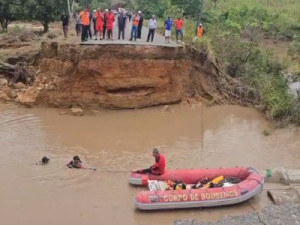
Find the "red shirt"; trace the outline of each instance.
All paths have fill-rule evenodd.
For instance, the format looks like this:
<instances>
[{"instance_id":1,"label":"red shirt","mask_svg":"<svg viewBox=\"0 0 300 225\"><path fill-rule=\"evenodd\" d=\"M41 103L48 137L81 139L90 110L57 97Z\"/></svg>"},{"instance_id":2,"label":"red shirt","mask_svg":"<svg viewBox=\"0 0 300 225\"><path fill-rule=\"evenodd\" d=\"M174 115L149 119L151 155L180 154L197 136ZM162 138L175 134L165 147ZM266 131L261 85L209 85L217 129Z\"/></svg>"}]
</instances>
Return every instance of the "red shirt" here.
<instances>
[{"instance_id":1,"label":"red shirt","mask_svg":"<svg viewBox=\"0 0 300 225\"><path fill-rule=\"evenodd\" d=\"M95 20L96 18L96 23L98 23L103 24L104 14L101 12L97 12L94 14Z\"/></svg>"},{"instance_id":2,"label":"red shirt","mask_svg":"<svg viewBox=\"0 0 300 225\"><path fill-rule=\"evenodd\" d=\"M113 29L114 15L113 13L108 13L106 16L106 27L107 29L111 29L112 30Z\"/></svg>"},{"instance_id":3,"label":"red shirt","mask_svg":"<svg viewBox=\"0 0 300 225\"><path fill-rule=\"evenodd\" d=\"M182 19L179 19L175 20L174 24L175 22L175 26L176 30L181 30L183 26L183 20Z\"/></svg>"},{"instance_id":4,"label":"red shirt","mask_svg":"<svg viewBox=\"0 0 300 225\"><path fill-rule=\"evenodd\" d=\"M162 175L165 171L165 157L161 154L159 154L155 160L156 160L155 164L153 165L151 173L155 175Z\"/></svg>"}]
</instances>

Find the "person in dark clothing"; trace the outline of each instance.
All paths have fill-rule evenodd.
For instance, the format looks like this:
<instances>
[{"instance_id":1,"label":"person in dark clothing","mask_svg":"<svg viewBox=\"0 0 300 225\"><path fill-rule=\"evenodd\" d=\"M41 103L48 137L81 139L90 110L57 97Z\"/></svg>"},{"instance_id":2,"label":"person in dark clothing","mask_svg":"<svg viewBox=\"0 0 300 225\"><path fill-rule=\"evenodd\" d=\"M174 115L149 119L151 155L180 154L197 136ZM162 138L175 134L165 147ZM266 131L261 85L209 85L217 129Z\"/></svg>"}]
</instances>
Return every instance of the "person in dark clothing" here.
<instances>
[{"instance_id":1,"label":"person in dark clothing","mask_svg":"<svg viewBox=\"0 0 300 225\"><path fill-rule=\"evenodd\" d=\"M108 12L108 9L106 9L104 15L103 30L103 39L105 39L106 29L106 25L107 21L106 17Z\"/></svg>"},{"instance_id":2,"label":"person in dark clothing","mask_svg":"<svg viewBox=\"0 0 300 225\"><path fill-rule=\"evenodd\" d=\"M82 162L79 157L80 156L74 156L72 161L70 161L67 165L67 167L71 168L75 168L79 169L83 168L82 166Z\"/></svg>"},{"instance_id":3,"label":"person in dark clothing","mask_svg":"<svg viewBox=\"0 0 300 225\"><path fill-rule=\"evenodd\" d=\"M46 156L42 157L42 160L35 164L38 165L44 165L48 164L48 163L50 159Z\"/></svg>"},{"instance_id":4,"label":"person in dark clothing","mask_svg":"<svg viewBox=\"0 0 300 225\"><path fill-rule=\"evenodd\" d=\"M90 38L91 40L92 38L91 26L93 18L93 14L90 10L89 13L89 25L88 34Z\"/></svg>"},{"instance_id":5,"label":"person in dark clothing","mask_svg":"<svg viewBox=\"0 0 300 225\"><path fill-rule=\"evenodd\" d=\"M64 37L67 38L68 34L69 18L64 12L63 12L61 16L62 25L63 29Z\"/></svg>"},{"instance_id":6,"label":"person in dark clothing","mask_svg":"<svg viewBox=\"0 0 300 225\"><path fill-rule=\"evenodd\" d=\"M97 11L98 10L94 10L92 14L93 27L94 31L94 32L95 37L97 32L96 29L96 17L95 19L94 15Z\"/></svg>"},{"instance_id":7,"label":"person in dark clothing","mask_svg":"<svg viewBox=\"0 0 300 225\"><path fill-rule=\"evenodd\" d=\"M138 12L140 20L139 21L137 33L137 38L140 39L141 39L141 36L143 24L143 16L141 12L141 11Z\"/></svg>"},{"instance_id":8,"label":"person in dark clothing","mask_svg":"<svg viewBox=\"0 0 300 225\"><path fill-rule=\"evenodd\" d=\"M121 12L118 17L118 26L119 30L118 39L122 38L121 37L121 33L122 33L122 37L123 41L125 38L125 34L126 20L126 16L123 9L122 8Z\"/></svg>"},{"instance_id":9,"label":"person in dark clothing","mask_svg":"<svg viewBox=\"0 0 300 225\"><path fill-rule=\"evenodd\" d=\"M131 22L132 14L133 13L128 11L127 14L129 21L130 22Z\"/></svg>"}]
</instances>

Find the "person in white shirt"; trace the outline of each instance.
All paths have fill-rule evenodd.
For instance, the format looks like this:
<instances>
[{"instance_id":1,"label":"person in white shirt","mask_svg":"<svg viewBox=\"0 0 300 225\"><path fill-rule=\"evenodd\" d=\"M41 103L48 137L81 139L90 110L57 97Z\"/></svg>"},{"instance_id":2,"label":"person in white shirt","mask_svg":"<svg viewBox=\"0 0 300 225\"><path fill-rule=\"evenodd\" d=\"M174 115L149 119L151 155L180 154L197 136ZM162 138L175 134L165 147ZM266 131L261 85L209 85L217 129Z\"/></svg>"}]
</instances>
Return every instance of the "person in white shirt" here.
<instances>
[{"instance_id":1,"label":"person in white shirt","mask_svg":"<svg viewBox=\"0 0 300 225\"><path fill-rule=\"evenodd\" d=\"M153 42L155 31L155 30L157 27L157 23L155 15L153 15L151 19L149 21L149 26L148 24L149 31L148 33L147 42L149 42L151 36L151 42Z\"/></svg>"}]
</instances>

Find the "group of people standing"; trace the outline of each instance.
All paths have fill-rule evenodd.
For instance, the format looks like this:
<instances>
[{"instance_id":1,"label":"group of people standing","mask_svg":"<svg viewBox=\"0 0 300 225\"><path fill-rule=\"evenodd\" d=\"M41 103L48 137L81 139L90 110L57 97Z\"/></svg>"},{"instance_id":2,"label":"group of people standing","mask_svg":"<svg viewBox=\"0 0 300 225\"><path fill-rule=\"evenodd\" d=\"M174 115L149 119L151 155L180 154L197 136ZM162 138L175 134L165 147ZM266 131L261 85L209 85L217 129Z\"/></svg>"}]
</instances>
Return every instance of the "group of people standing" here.
<instances>
[{"instance_id":1,"label":"group of people standing","mask_svg":"<svg viewBox=\"0 0 300 225\"><path fill-rule=\"evenodd\" d=\"M100 8L91 12L87 7L81 12L77 11L74 16L76 24L76 32L79 37L81 33L81 38L82 42L86 41L93 38L91 27L93 22L95 40L101 40L105 39L109 40L113 40L113 32L115 19L115 15L110 9L106 9L104 13ZM136 11L133 16L131 12L126 14L124 9L121 9L117 16L118 32L118 39L125 39L125 29L127 24L127 20L132 23L131 28L131 33L129 41L136 41L137 39L141 39L142 29L144 21L144 18L141 11ZM183 19L179 17L173 22L170 16L165 20L164 27L165 25L165 41L170 43L171 37L171 31L174 24L176 35L176 40L178 43L180 35L180 40L182 43L183 37ZM152 15L149 21L148 26L148 33L146 42L153 42L156 28L157 28L157 21L155 15ZM63 25L63 30L65 38L67 38L68 30L69 18L66 14L62 14L61 18ZM204 32L202 24L200 23L196 31L196 37L201 38Z\"/></svg>"},{"instance_id":2,"label":"group of people standing","mask_svg":"<svg viewBox=\"0 0 300 225\"><path fill-rule=\"evenodd\" d=\"M106 9L104 13L100 8L91 12L87 7L81 12L76 12L75 16L76 26L76 32L78 37L81 32L81 38L82 42L86 42L89 38L92 39L92 35L91 26L93 22L95 40L98 40L98 35L100 40L106 39L109 40L113 40L113 31L115 19L115 16L111 9ZM124 9L121 9L117 17L118 29L118 39L125 39L125 30L127 21L127 17L129 19L129 23L132 19L132 26L131 39L141 38L141 35L143 23L143 16L141 12L137 12L132 18L131 12L130 14L126 13Z\"/></svg>"},{"instance_id":3,"label":"group of people standing","mask_svg":"<svg viewBox=\"0 0 300 225\"><path fill-rule=\"evenodd\" d=\"M92 39L92 34L91 29L92 21L94 24L94 31L95 39L97 40L99 33L99 38L100 40L104 39L106 34L107 34L107 39L112 40L113 36L113 24L115 20L115 16L114 15L111 11L110 9L106 9L104 14L100 8L91 12L90 12L88 8L86 8L81 12L76 12L75 16L76 24L76 32L79 37L81 31L81 38L82 42L84 42L88 40L88 38Z\"/></svg>"}]
</instances>

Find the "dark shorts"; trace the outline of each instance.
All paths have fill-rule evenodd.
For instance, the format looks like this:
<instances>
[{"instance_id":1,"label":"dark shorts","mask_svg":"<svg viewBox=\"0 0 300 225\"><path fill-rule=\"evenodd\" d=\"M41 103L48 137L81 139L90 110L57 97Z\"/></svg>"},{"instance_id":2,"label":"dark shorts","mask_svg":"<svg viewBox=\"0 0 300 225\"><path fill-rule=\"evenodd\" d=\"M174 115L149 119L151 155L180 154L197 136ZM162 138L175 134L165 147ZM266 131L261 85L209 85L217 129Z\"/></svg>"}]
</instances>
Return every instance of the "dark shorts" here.
<instances>
[{"instance_id":1,"label":"dark shorts","mask_svg":"<svg viewBox=\"0 0 300 225\"><path fill-rule=\"evenodd\" d=\"M180 33L181 36L183 36L183 30L181 28L180 30L176 30L176 35L177 37Z\"/></svg>"}]
</instances>

